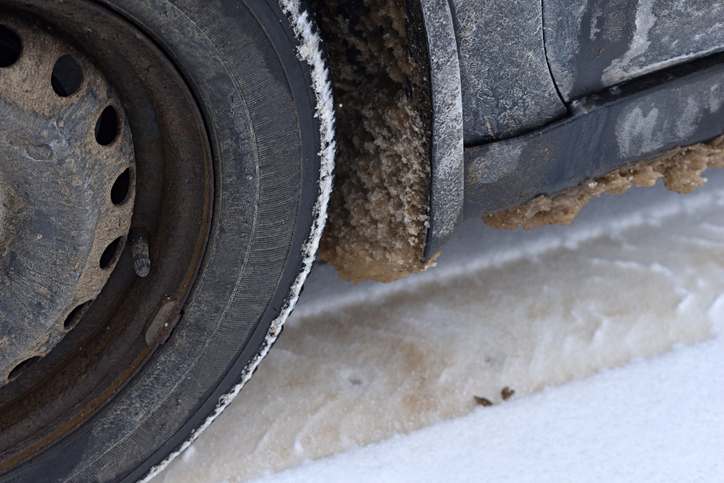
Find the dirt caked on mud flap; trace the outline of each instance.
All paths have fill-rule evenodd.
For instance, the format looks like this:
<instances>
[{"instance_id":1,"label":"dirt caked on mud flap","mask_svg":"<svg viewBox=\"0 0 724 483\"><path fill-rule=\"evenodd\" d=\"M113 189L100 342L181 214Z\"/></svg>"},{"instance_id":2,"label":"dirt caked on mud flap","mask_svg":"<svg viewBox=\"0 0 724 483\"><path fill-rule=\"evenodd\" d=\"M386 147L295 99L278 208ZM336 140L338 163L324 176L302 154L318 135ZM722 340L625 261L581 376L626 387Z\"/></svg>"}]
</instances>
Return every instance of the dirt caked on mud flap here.
<instances>
[{"instance_id":1,"label":"dirt caked on mud flap","mask_svg":"<svg viewBox=\"0 0 724 483\"><path fill-rule=\"evenodd\" d=\"M459 66L451 11L447 2L410 0L349 2L316 0L312 3L330 60L338 123L338 150L335 187L330 207L330 215L321 246L320 256L335 266L341 278L357 281L367 279L389 282L430 267L439 249L462 218L463 194L463 140Z\"/></svg>"}]
</instances>

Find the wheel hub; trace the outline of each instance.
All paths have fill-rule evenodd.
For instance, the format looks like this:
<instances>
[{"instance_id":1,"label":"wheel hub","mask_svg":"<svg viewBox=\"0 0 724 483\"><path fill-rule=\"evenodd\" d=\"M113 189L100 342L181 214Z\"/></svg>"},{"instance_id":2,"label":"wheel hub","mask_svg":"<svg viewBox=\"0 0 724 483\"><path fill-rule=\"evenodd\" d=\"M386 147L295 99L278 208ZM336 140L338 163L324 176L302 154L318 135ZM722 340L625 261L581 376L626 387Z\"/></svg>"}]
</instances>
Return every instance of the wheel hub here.
<instances>
[{"instance_id":1,"label":"wheel hub","mask_svg":"<svg viewBox=\"0 0 724 483\"><path fill-rule=\"evenodd\" d=\"M55 144L39 139L50 146L55 160L62 158L59 149L70 149L64 159L85 186L82 190L72 183L67 171L41 177L32 167L16 176L9 189L1 188L8 201L24 193L29 178L41 178L49 184L46 207L83 201L86 215L96 220L79 228L71 223L68 235L85 239L85 253L79 252L80 272L73 272L75 287L64 292L67 303L57 302L54 317L46 317L46 331L31 339L7 368L0 384L0 476L71 433L104 408L145 365L174 330L189 297L204 255L213 206L213 175L211 149L202 118L191 92L172 62L144 32L96 1L3 0L0 10L0 84L4 85L9 74L33 49L33 34L50 40L36 49L40 52L50 51L51 40L58 48L27 77L27 85L43 80L44 98L28 88L26 93L7 100L11 107L24 107L21 116L43 115L48 137L56 127L59 131ZM139 234L146 236L151 267L145 278L135 275L132 249L122 249L126 236L131 240ZM31 270L50 270L51 274L68 274L68 256L64 267L48 268L59 264L52 256L37 262L36 254L25 258L33 263ZM0 324L8 325L8 333L28 332L26 318L8 317L0 306ZM110 104L115 109L116 133L99 121ZM70 63L56 69L59 59L69 53L81 72L74 75ZM24 119L0 120L0 130L15 131L13 125L29 122ZM0 279L4 278L7 251L0 241ZM3 235L11 232L11 216L4 214ZM51 100L64 107L51 111L42 106ZM60 329L68 319L72 330ZM7 176L0 167L0 185ZM82 79L75 91L72 79ZM96 270L104 259L108 268ZM59 124L62 114L67 113L66 122ZM70 119L77 120L76 128L70 127Z\"/></svg>"},{"instance_id":2,"label":"wheel hub","mask_svg":"<svg viewBox=\"0 0 724 483\"><path fill-rule=\"evenodd\" d=\"M0 234L0 387L10 381L53 349L75 325L104 286L121 253L130 227L135 193L135 173L134 150L130 129L120 102L109 83L84 54L62 40L11 17L3 19L0 35L0 124Z\"/></svg>"}]
</instances>

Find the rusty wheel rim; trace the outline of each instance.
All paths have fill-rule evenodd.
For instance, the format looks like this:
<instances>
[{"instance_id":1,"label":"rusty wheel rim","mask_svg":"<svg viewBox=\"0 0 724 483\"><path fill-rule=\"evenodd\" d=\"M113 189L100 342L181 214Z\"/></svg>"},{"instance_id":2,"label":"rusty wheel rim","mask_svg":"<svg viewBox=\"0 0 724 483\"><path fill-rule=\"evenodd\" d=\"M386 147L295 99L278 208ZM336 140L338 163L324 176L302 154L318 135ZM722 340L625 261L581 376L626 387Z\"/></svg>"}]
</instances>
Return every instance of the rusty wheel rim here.
<instances>
[{"instance_id":1,"label":"rusty wheel rim","mask_svg":"<svg viewBox=\"0 0 724 483\"><path fill-rule=\"evenodd\" d=\"M85 55L44 31L34 29L20 19L7 18L0 32L5 45L6 61L0 69L0 124L6 127L0 131L0 194L4 211L0 240L0 252L4 259L0 306L4 321L0 326L0 387L17 378L33 364L48 354L79 321L103 288L117 262L130 227L135 197L135 162L132 138L124 111L110 83Z\"/></svg>"},{"instance_id":2,"label":"rusty wheel rim","mask_svg":"<svg viewBox=\"0 0 724 483\"><path fill-rule=\"evenodd\" d=\"M104 230L95 245L102 246L101 253L118 239L113 254L101 272L106 278L95 277L80 297L74 291L53 319L54 326L63 325L62 336L30 357L33 361L12 377L6 377L28 358L27 350L6 365L5 384L0 390L0 471L7 470L59 440L92 415L117 393L146 361L156 347L168 337L179 318L203 256L211 214L212 174L210 150L201 115L187 86L172 64L146 36L114 13L87 1L64 3L42 0L27 2L6 1L0 13L0 26L15 32L26 47L39 39L53 39L76 59L88 83L100 79L107 83L109 96L98 100L96 108L114 106L120 126L115 140L100 147L124 148L129 155L107 168L113 175L98 176L112 187L123 173L128 173L128 191L121 203L100 203L98 210L116 210L115 231ZM142 279L134 273L130 247L120 250L129 231L150 238L151 272ZM88 249L84 259L90 267L98 251ZM61 48L47 49L49 58L61 56ZM6 58L0 52L0 65Z\"/></svg>"}]
</instances>

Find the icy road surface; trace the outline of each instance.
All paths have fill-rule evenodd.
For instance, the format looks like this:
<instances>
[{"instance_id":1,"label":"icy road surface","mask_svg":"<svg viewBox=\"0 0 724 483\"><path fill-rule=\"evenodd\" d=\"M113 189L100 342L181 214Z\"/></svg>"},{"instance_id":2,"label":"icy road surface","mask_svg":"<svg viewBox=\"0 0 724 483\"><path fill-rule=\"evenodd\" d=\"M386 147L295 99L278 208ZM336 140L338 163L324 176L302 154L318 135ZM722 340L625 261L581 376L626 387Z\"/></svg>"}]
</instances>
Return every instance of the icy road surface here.
<instances>
[{"instance_id":1,"label":"icy road surface","mask_svg":"<svg viewBox=\"0 0 724 483\"><path fill-rule=\"evenodd\" d=\"M476 220L468 222L444 251L437 268L392 284L363 283L357 286L337 280L330 265L317 265L281 338L243 392L189 450L174 461L154 482L237 482L261 476L261 481L632 481L724 481L724 335L724 196L724 173L711 172L706 187L688 196L667 192L659 186L593 200L571 227L551 227L525 232L492 231ZM477 406L474 396L488 399L494 407ZM500 393L505 386L516 392L504 402Z\"/></svg>"}]
</instances>

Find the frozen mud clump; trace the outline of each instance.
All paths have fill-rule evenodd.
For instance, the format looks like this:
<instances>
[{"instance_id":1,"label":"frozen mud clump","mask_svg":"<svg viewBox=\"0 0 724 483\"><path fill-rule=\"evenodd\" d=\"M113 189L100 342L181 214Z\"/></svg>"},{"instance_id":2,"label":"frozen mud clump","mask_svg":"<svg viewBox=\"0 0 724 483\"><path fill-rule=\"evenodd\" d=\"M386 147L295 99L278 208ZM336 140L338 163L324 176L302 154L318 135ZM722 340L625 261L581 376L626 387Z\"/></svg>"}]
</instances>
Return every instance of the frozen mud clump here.
<instances>
[{"instance_id":1,"label":"frozen mud clump","mask_svg":"<svg viewBox=\"0 0 724 483\"><path fill-rule=\"evenodd\" d=\"M331 201L330 212L319 255L335 266L341 278L356 281L367 279L389 282L428 268L423 258L428 226L428 203L430 160L430 120L426 119L429 91L427 63L419 60L424 54L402 1L367 0L357 1L332 0L315 2L314 7L330 61L337 106L338 148L335 188Z\"/></svg>"},{"instance_id":2,"label":"frozen mud clump","mask_svg":"<svg viewBox=\"0 0 724 483\"><path fill-rule=\"evenodd\" d=\"M520 226L527 230L553 224L568 225L593 196L598 196L603 193L612 194L622 194L632 186L653 186L660 177L667 189L686 194L703 185L707 180L700 175L707 169L714 167L724 167L724 135L709 142L671 150L652 160L639 163L610 173L602 177L590 180L554 195L541 195L520 206L481 217L484 222L495 229L515 229Z\"/></svg>"}]
</instances>

